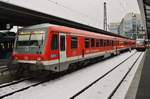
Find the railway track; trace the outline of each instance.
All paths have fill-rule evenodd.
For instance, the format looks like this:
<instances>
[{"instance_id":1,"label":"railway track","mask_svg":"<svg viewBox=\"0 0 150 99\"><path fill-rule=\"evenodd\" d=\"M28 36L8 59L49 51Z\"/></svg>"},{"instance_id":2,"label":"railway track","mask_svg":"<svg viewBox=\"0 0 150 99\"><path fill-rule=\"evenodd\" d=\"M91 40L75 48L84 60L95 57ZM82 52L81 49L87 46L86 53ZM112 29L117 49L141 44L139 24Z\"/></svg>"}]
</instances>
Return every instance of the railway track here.
<instances>
[{"instance_id":1,"label":"railway track","mask_svg":"<svg viewBox=\"0 0 150 99\"><path fill-rule=\"evenodd\" d=\"M0 99L4 98L5 97L9 96L15 93L23 91L31 87L36 86L42 83L49 81L49 79L45 79L40 81L37 80L37 81L33 79L37 79L34 77L29 77L31 78L26 78L18 80L8 83L0 85Z\"/></svg>"},{"instance_id":2,"label":"railway track","mask_svg":"<svg viewBox=\"0 0 150 99\"><path fill-rule=\"evenodd\" d=\"M123 82L123 80L124 82L126 78L136 63L139 59L141 57L142 53L140 53L140 54L135 61L131 66L129 69L120 81L117 85L109 96L108 99L112 99L113 96L116 92L120 86Z\"/></svg>"},{"instance_id":3,"label":"railway track","mask_svg":"<svg viewBox=\"0 0 150 99\"><path fill-rule=\"evenodd\" d=\"M2 73L8 71L8 67L6 66L0 66L0 73Z\"/></svg>"},{"instance_id":4,"label":"railway track","mask_svg":"<svg viewBox=\"0 0 150 99\"><path fill-rule=\"evenodd\" d=\"M135 55L136 55L137 52L136 52L130 56L123 61L121 62L113 68L104 74L94 81L84 88L77 93L73 95L70 99L74 99L83 93L95 84L99 81L105 77L109 74L120 66L128 60L130 60L131 57ZM124 80L133 67L134 65L140 57L142 54L142 52L138 57L134 63L125 75L116 87L111 94L110 94L108 99L112 99L111 98L114 94L120 85Z\"/></svg>"},{"instance_id":5,"label":"railway track","mask_svg":"<svg viewBox=\"0 0 150 99\"><path fill-rule=\"evenodd\" d=\"M0 69L7 68L7 66L0 66Z\"/></svg>"},{"instance_id":6,"label":"railway track","mask_svg":"<svg viewBox=\"0 0 150 99\"><path fill-rule=\"evenodd\" d=\"M0 86L0 98L2 98L12 95L12 94L20 92L25 90L31 87L34 87L41 84L46 82L50 80L45 79L47 80L44 80L37 82L36 81L34 82L28 80L15 82L12 84L11 83L9 84L4 85ZM138 52L136 52L134 53L127 58L125 59L116 66L100 77L96 80L94 81L83 89L71 97L70 99L74 99L75 98L81 94L86 90L96 83L97 82L103 78L118 67L126 61L128 60ZM7 91L8 89L10 91ZM6 91L4 91L5 89Z\"/></svg>"},{"instance_id":7,"label":"railway track","mask_svg":"<svg viewBox=\"0 0 150 99\"><path fill-rule=\"evenodd\" d=\"M12 81L8 83L1 84L0 87L1 88L2 88L12 85L22 82L28 80L33 79L31 78L23 78L21 79Z\"/></svg>"}]
</instances>

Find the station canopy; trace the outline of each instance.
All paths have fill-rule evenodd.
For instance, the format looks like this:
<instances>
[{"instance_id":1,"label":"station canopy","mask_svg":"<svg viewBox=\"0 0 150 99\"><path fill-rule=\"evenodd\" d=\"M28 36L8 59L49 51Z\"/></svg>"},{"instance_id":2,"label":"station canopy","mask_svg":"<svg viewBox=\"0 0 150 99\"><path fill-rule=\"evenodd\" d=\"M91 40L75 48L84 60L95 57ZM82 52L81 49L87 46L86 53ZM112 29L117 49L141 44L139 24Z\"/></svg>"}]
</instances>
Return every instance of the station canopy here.
<instances>
[{"instance_id":1,"label":"station canopy","mask_svg":"<svg viewBox=\"0 0 150 99\"><path fill-rule=\"evenodd\" d=\"M40 12L25 8L12 4L1 1L0 2L0 25L3 24L9 24L7 23L12 24L18 26L28 26L37 24L48 23L53 24L66 26L79 29L85 30L98 33L114 36L123 37L117 34L116 34L106 31L87 25L83 24L73 21L62 18L57 16L52 16L54 15L47 14ZM124 37L124 38L128 38L126 37Z\"/></svg>"},{"instance_id":2,"label":"station canopy","mask_svg":"<svg viewBox=\"0 0 150 99\"><path fill-rule=\"evenodd\" d=\"M137 0L139 5L140 10L143 20L145 27L146 27L148 39L150 39L150 0Z\"/></svg>"}]
</instances>

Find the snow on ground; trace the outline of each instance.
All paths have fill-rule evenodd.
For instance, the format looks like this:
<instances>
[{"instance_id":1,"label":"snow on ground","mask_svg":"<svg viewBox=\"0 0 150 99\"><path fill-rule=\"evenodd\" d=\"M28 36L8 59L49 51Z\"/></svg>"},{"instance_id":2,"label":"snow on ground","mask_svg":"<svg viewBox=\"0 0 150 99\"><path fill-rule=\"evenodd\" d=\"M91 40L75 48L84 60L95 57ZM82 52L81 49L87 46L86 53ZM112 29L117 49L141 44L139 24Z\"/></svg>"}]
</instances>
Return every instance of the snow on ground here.
<instances>
[{"instance_id":1,"label":"snow on ground","mask_svg":"<svg viewBox=\"0 0 150 99\"><path fill-rule=\"evenodd\" d=\"M122 64L120 66L110 73L103 78L91 87L89 88L84 92L76 98L74 99L108 99L110 95L114 90L119 83L127 72L132 65L135 61L139 55L141 53L139 53L137 54L130 59L125 62ZM119 98L122 99L124 98Z\"/></svg>"},{"instance_id":2,"label":"snow on ground","mask_svg":"<svg viewBox=\"0 0 150 99\"><path fill-rule=\"evenodd\" d=\"M23 88L27 86L33 85L34 84L38 82L25 81L23 82L21 82L17 84L9 86L2 88L0 88L0 96L2 96L6 94L8 94L15 91Z\"/></svg>"},{"instance_id":3,"label":"snow on ground","mask_svg":"<svg viewBox=\"0 0 150 99\"><path fill-rule=\"evenodd\" d=\"M131 53L129 52L124 53L115 57L98 63L93 65L93 66L88 67L77 71L59 78L54 80L52 80L48 82L35 87L30 88L26 90L15 94L11 96L4 98L7 99L68 99L75 94L95 80L111 69L117 65L122 61L135 52L135 50L134 49Z\"/></svg>"},{"instance_id":4,"label":"snow on ground","mask_svg":"<svg viewBox=\"0 0 150 99\"><path fill-rule=\"evenodd\" d=\"M142 59L143 59L144 53L143 53L141 57L140 57L138 62L137 60L137 62L131 71L125 79L116 92L112 98L113 99L125 99L125 97L130 86L132 82L136 72L139 66Z\"/></svg>"}]
</instances>

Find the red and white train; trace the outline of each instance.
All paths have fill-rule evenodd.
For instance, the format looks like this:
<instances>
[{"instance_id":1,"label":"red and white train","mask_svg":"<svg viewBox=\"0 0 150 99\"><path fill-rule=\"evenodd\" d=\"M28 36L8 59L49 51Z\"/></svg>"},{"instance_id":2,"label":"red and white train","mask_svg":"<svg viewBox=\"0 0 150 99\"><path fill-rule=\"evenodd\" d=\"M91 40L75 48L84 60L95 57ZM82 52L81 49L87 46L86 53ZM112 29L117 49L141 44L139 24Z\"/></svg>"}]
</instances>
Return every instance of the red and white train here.
<instances>
[{"instance_id":1,"label":"red and white train","mask_svg":"<svg viewBox=\"0 0 150 99\"><path fill-rule=\"evenodd\" d=\"M27 68L30 70L48 70L56 72L64 71L70 68L70 66L77 66L77 64L82 63L88 62L92 59L101 57L113 54L117 54L121 51L129 49L135 46L135 40L133 40L123 37L118 37L106 35L103 34L86 31L81 30L67 27L63 26L47 25L35 25L37 26L32 26L20 29L18 32L16 39L11 63L8 65L13 66L18 66L21 68ZM71 64L75 64L75 65L71 65Z\"/></svg>"},{"instance_id":2,"label":"red and white train","mask_svg":"<svg viewBox=\"0 0 150 99\"><path fill-rule=\"evenodd\" d=\"M147 41L143 38L138 38L137 40L136 38L136 42L135 49L138 51L145 51L147 47Z\"/></svg>"}]
</instances>

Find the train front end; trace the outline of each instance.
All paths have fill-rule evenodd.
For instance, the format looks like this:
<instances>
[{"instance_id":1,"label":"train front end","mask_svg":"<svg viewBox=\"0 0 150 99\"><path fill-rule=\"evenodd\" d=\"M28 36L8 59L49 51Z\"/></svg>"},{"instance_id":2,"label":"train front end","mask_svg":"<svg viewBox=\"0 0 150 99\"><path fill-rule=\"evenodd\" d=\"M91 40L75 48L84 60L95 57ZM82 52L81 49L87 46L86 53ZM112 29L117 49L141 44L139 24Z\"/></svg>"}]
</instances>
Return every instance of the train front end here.
<instances>
[{"instance_id":1,"label":"train front end","mask_svg":"<svg viewBox=\"0 0 150 99\"><path fill-rule=\"evenodd\" d=\"M145 51L146 49L146 43L145 39L136 39L136 47L135 47L137 51Z\"/></svg>"},{"instance_id":2,"label":"train front end","mask_svg":"<svg viewBox=\"0 0 150 99\"><path fill-rule=\"evenodd\" d=\"M44 47L46 39L47 31L47 29L42 29L24 28L25 29L20 29L16 37L15 46L14 44L14 49L11 61L9 62L8 67L11 69L15 69L15 70L19 69L32 70L38 70L36 69L41 70L42 68L42 66L41 61L44 60L44 48L46 47Z\"/></svg>"}]
</instances>

